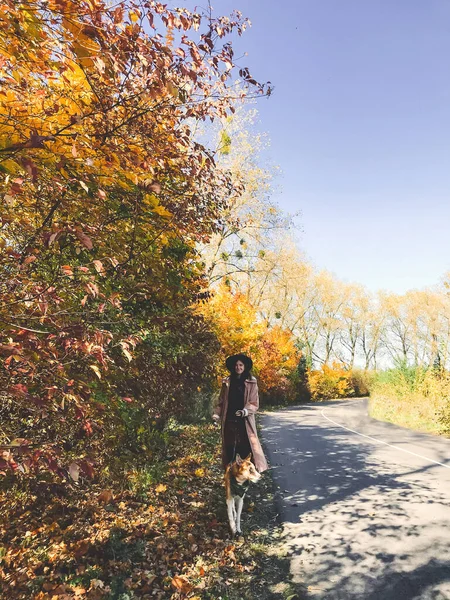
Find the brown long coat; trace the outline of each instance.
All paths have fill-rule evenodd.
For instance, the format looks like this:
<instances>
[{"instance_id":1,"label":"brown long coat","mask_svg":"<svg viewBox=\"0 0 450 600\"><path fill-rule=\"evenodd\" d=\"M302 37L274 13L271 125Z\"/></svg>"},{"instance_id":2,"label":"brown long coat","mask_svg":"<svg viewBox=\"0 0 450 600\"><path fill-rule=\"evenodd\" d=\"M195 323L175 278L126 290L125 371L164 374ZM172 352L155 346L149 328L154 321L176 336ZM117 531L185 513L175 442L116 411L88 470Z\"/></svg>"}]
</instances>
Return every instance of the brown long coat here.
<instances>
[{"instance_id":1,"label":"brown long coat","mask_svg":"<svg viewBox=\"0 0 450 600\"><path fill-rule=\"evenodd\" d=\"M257 381L252 375L251 379L246 379L245 383L244 398L244 408L248 410L248 415L245 419L246 428L255 466L260 473L268 469L267 462L262 448L258 438L255 415L259 408L259 398ZM230 384L230 377L226 377L223 382L217 406L215 410L215 414L219 415L222 426L222 462L225 469L227 465L227 459L225 451L224 436L224 428L228 405L228 399Z\"/></svg>"}]
</instances>

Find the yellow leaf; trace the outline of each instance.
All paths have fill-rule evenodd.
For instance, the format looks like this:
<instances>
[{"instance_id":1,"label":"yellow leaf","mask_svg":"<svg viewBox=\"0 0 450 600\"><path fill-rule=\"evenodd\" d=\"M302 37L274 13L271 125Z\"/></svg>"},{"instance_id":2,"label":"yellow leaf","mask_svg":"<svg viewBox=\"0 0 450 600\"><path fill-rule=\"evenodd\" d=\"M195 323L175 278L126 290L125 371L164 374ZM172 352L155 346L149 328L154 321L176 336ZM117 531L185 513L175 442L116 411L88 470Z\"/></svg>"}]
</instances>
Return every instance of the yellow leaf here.
<instances>
[{"instance_id":1,"label":"yellow leaf","mask_svg":"<svg viewBox=\"0 0 450 600\"><path fill-rule=\"evenodd\" d=\"M159 199L155 196L152 194L145 194L143 200L146 205L153 209L159 205Z\"/></svg>"},{"instance_id":2,"label":"yellow leaf","mask_svg":"<svg viewBox=\"0 0 450 600\"><path fill-rule=\"evenodd\" d=\"M155 206L157 207L153 208L153 212L163 217L170 218L168 217L172 217L172 213L166 209L162 206Z\"/></svg>"},{"instance_id":3,"label":"yellow leaf","mask_svg":"<svg viewBox=\"0 0 450 600\"><path fill-rule=\"evenodd\" d=\"M177 87L171 82L167 82L166 86L170 94L171 95L176 98L177 96L178 98L179 91Z\"/></svg>"},{"instance_id":4,"label":"yellow leaf","mask_svg":"<svg viewBox=\"0 0 450 600\"><path fill-rule=\"evenodd\" d=\"M18 173L21 169L20 165L16 162L10 159L2 161L2 168L9 173L14 174Z\"/></svg>"},{"instance_id":5,"label":"yellow leaf","mask_svg":"<svg viewBox=\"0 0 450 600\"><path fill-rule=\"evenodd\" d=\"M167 486L163 484L160 484L156 487L155 492L157 493L161 493L166 491L167 490Z\"/></svg>"},{"instance_id":6,"label":"yellow leaf","mask_svg":"<svg viewBox=\"0 0 450 600\"><path fill-rule=\"evenodd\" d=\"M137 22L140 16L136 11L130 11L129 16L130 19L133 23Z\"/></svg>"},{"instance_id":7,"label":"yellow leaf","mask_svg":"<svg viewBox=\"0 0 450 600\"><path fill-rule=\"evenodd\" d=\"M95 373L100 380L101 380L101 374L99 369L97 365L90 365L90 367Z\"/></svg>"},{"instance_id":8,"label":"yellow leaf","mask_svg":"<svg viewBox=\"0 0 450 600\"><path fill-rule=\"evenodd\" d=\"M198 468L194 473L196 477L203 477L205 476L205 472L203 468Z\"/></svg>"},{"instance_id":9,"label":"yellow leaf","mask_svg":"<svg viewBox=\"0 0 450 600\"><path fill-rule=\"evenodd\" d=\"M171 583L174 588L183 594L188 594L192 589L192 585L185 579L179 576L175 575L172 580Z\"/></svg>"},{"instance_id":10,"label":"yellow leaf","mask_svg":"<svg viewBox=\"0 0 450 600\"><path fill-rule=\"evenodd\" d=\"M129 351L126 345L127 344L121 344L122 351L125 356L129 362L131 362L133 358L132 354Z\"/></svg>"}]
</instances>

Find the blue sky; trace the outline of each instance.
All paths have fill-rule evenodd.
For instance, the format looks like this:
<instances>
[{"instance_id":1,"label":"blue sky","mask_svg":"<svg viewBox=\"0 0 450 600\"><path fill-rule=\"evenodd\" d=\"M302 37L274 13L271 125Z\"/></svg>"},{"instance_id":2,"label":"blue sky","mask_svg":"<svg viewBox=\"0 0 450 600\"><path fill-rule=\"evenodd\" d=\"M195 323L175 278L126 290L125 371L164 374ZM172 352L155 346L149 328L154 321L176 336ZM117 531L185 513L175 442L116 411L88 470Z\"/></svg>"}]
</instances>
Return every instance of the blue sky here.
<instances>
[{"instance_id":1,"label":"blue sky","mask_svg":"<svg viewBox=\"0 0 450 600\"><path fill-rule=\"evenodd\" d=\"M285 211L301 211L299 244L315 265L333 271L340 279L362 283L372 290L383 289L399 292L436 284L450 267L450 2L445 0L264 0L217 0L212 2L216 14L228 14L236 7L252 20L252 28L233 43L237 56L247 53L238 63L248 66L255 77L261 81L270 80L276 88L273 96L258 103L261 130L267 131L271 139L270 161L282 168L275 199Z\"/></svg>"}]
</instances>

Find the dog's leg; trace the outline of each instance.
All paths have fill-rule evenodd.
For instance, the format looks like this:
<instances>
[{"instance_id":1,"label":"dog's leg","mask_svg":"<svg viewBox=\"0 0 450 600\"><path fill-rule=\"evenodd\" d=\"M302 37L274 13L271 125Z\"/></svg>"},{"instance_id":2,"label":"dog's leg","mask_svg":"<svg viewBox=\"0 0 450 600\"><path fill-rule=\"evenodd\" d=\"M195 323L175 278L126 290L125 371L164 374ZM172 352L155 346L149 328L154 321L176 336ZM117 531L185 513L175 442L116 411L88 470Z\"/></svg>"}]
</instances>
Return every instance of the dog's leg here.
<instances>
[{"instance_id":1,"label":"dog's leg","mask_svg":"<svg viewBox=\"0 0 450 600\"><path fill-rule=\"evenodd\" d=\"M242 534L241 527L241 514L243 506L243 497L236 497L236 519L236 530L238 534Z\"/></svg>"},{"instance_id":2,"label":"dog's leg","mask_svg":"<svg viewBox=\"0 0 450 600\"><path fill-rule=\"evenodd\" d=\"M235 535L236 531L236 512L234 506L234 498L232 497L228 499L227 500L227 508L230 527L233 536Z\"/></svg>"}]
</instances>

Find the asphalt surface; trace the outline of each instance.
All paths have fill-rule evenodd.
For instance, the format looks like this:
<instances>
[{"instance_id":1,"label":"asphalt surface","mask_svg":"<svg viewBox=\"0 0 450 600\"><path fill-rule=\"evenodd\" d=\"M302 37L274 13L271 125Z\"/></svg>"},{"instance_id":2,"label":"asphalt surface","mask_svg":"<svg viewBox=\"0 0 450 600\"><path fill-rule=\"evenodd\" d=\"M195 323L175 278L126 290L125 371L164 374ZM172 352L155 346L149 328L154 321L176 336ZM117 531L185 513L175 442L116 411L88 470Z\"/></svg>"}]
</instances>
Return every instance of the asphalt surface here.
<instances>
[{"instance_id":1,"label":"asphalt surface","mask_svg":"<svg viewBox=\"0 0 450 600\"><path fill-rule=\"evenodd\" d=\"M290 558L293 579L305 586L305 597L317 600L441 600L450 598L450 440L418 433L368 418L366 400L349 400L307 405L262 415L262 439L279 489L280 513L284 531L283 543Z\"/></svg>"}]
</instances>

